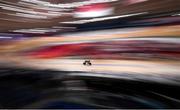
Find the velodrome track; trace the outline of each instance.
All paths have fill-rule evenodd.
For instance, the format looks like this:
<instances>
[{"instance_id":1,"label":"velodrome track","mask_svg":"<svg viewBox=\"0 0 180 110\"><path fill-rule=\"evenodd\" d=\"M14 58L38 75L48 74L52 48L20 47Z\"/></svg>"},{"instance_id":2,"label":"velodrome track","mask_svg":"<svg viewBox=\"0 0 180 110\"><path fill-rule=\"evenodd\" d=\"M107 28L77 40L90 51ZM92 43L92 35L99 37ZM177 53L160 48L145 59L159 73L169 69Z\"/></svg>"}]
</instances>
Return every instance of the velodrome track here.
<instances>
[{"instance_id":1,"label":"velodrome track","mask_svg":"<svg viewBox=\"0 0 180 110\"><path fill-rule=\"evenodd\" d=\"M0 60L2 65L20 67L25 67L39 69L48 69L62 71L80 72L99 73L113 74L117 74L121 75L125 73L133 75L149 75L155 78L160 75L159 79L155 79L158 81L163 81L167 82L167 79L165 81L165 77L169 80L175 82L174 78L180 76L179 66L180 68L179 55L180 38L179 40L180 30L179 25L174 26L164 26L143 28L123 29L116 30L113 35L113 31L103 34L103 32L98 31L95 37L94 33L89 32L85 33L68 35L64 35L52 37L45 37L31 38L20 40L15 40L12 44L8 45L4 45L0 47L0 51L1 55ZM89 44L93 44L89 48L92 46L96 47L100 45L102 50L103 50L106 45L106 50L107 49L112 46L124 44L122 47L111 47L116 50L129 49L128 54L122 55L110 53L106 57L106 53L99 53L95 55L87 50L85 51L84 55L79 55L78 52L82 52L82 50L70 51L67 49L68 54L46 57L37 57L30 54L22 54L31 51L38 51L38 49L49 47L65 45L75 45L84 44L83 47L89 46ZM129 41L133 42L137 45L141 41L140 48L133 48L133 45L129 47ZM92 66L86 66L82 63L87 59L91 59ZM150 53L154 48L158 48L155 53ZM113 42L117 42L117 40L121 44L113 44ZM146 42L155 42L155 44L149 44ZM110 42L111 46L108 46L105 44ZM143 46L146 50L141 51ZM167 52L161 51L166 48ZM44 55L43 50L40 54ZM98 43L106 43L103 45ZM57 51L61 53L61 49ZM92 35L91 37L85 37ZM147 55L143 55L144 52ZM78 47L81 48L81 45Z\"/></svg>"}]
</instances>

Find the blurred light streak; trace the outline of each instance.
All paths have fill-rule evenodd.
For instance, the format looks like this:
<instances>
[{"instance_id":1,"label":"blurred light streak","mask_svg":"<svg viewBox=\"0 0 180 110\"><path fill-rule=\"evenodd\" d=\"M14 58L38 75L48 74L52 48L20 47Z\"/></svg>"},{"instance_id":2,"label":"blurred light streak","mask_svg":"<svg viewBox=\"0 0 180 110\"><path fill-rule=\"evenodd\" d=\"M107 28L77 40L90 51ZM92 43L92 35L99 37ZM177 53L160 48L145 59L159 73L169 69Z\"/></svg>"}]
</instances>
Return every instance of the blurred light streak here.
<instances>
[{"instance_id":1,"label":"blurred light streak","mask_svg":"<svg viewBox=\"0 0 180 110\"><path fill-rule=\"evenodd\" d=\"M52 32L56 32L61 29L52 29L46 28L48 29L44 28L36 28L34 29L23 29L17 30L13 30L13 32L27 33L45 33Z\"/></svg>"},{"instance_id":2,"label":"blurred light streak","mask_svg":"<svg viewBox=\"0 0 180 110\"><path fill-rule=\"evenodd\" d=\"M149 13L147 12L140 12L142 13L137 13L124 15L114 16L108 17L96 18L84 20L73 21L67 22L61 22L59 23L70 24L80 24L94 22L100 21L109 20L115 19L128 17L140 15Z\"/></svg>"},{"instance_id":3,"label":"blurred light streak","mask_svg":"<svg viewBox=\"0 0 180 110\"><path fill-rule=\"evenodd\" d=\"M12 39L12 37L6 37L0 36L0 39Z\"/></svg>"},{"instance_id":4,"label":"blurred light streak","mask_svg":"<svg viewBox=\"0 0 180 110\"><path fill-rule=\"evenodd\" d=\"M30 18L43 19L47 19L49 17L45 16L37 15L30 14L20 13L16 13L17 17L18 16Z\"/></svg>"},{"instance_id":5,"label":"blurred light streak","mask_svg":"<svg viewBox=\"0 0 180 110\"><path fill-rule=\"evenodd\" d=\"M86 5L97 3L103 3L114 2L118 0L91 0L79 2L75 2L64 4L60 3L62 4L51 4L51 3L38 0L23 0L21 1L36 3L36 4L40 4L44 6L52 7L61 8L72 8L81 6Z\"/></svg>"},{"instance_id":6,"label":"blurred light streak","mask_svg":"<svg viewBox=\"0 0 180 110\"><path fill-rule=\"evenodd\" d=\"M113 14L114 10L114 8L109 6L108 4L102 3L98 3L100 4L95 4L82 6L77 8L74 12L74 17L77 18L89 18L93 17L91 18L96 17L107 16Z\"/></svg>"},{"instance_id":7,"label":"blurred light streak","mask_svg":"<svg viewBox=\"0 0 180 110\"><path fill-rule=\"evenodd\" d=\"M147 0L126 0L127 4L129 5L139 3L149 1Z\"/></svg>"},{"instance_id":8,"label":"blurred light streak","mask_svg":"<svg viewBox=\"0 0 180 110\"><path fill-rule=\"evenodd\" d=\"M113 8L108 8L110 9L106 9L99 11L100 10L95 10L84 12L75 12L74 15L75 18L87 18L100 17L109 15L113 13Z\"/></svg>"}]
</instances>

